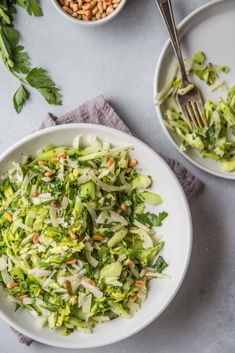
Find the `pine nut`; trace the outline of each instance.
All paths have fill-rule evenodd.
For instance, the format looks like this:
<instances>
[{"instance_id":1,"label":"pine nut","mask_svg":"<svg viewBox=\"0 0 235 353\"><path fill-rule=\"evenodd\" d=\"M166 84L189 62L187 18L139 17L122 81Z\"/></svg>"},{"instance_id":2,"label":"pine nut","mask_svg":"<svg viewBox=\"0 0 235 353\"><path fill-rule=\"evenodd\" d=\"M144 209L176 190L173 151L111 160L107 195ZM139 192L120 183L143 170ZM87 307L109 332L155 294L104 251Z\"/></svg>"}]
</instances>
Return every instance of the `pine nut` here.
<instances>
[{"instance_id":1,"label":"pine nut","mask_svg":"<svg viewBox=\"0 0 235 353\"><path fill-rule=\"evenodd\" d=\"M72 9L74 12L78 11L78 4L74 4L72 7Z\"/></svg>"},{"instance_id":2,"label":"pine nut","mask_svg":"<svg viewBox=\"0 0 235 353\"><path fill-rule=\"evenodd\" d=\"M133 265L133 261L129 259L128 258L125 262L125 265L128 266L132 266Z\"/></svg>"},{"instance_id":3,"label":"pine nut","mask_svg":"<svg viewBox=\"0 0 235 353\"><path fill-rule=\"evenodd\" d=\"M101 2L98 2L98 6L97 4L99 12L102 14L104 11L103 6Z\"/></svg>"},{"instance_id":4,"label":"pine nut","mask_svg":"<svg viewBox=\"0 0 235 353\"><path fill-rule=\"evenodd\" d=\"M35 191L31 193L31 197L37 197L38 195L39 194Z\"/></svg>"},{"instance_id":5,"label":"pine nut","mask_svg":"<svg viewBox=\"0 0 235 353\"><path fill-rule=\"evenodd\" d=\"M56 175L56 170L53 169L51 170L46 171L44 175L46 176L44 177L50 177L54 175L55 173Z\"/></svg>"},{"instance_id":6,"label":"pine nut","mask_svg":"<svg viewBox=\"0 0 235 353\"><path fill-rule=\"evenodd\" d=\"M11 281L7 283L7 287L8 289L12 289L18 286L17 285L14 281L13 281Z\"/></svg>"},{"instance_id":7,"label":"pine nut","mask_svg":"<svg viewBox=\"0 0 235 353\"><path fill-rule=\"evenodd\" d=\"M67 290L70 290L71 289L71 285L70 281L66 280L63 284L63 288Z\"/></svg>"},{"instance_id":8,"label":"pine nut","mask_svg":"<svg viewBox=\"0 0 235 353\"><path fill-rule=\"evenodd\" d=\"M95 282L91 279L89 278L85 278L85 281L89 284L95 286Z\"/></svg>"},{"instance_id":9,"label":"pine nut","mask_svg":"<svg viewBox=\"0 0 235 353\"><path fill-rule=\"evenodd\" d=\"M65 6L63 6L63 10L67 13L71 15L73 12L69 7Z\"/></svg>"},{"instance_id":10,"label":"pine nut","mask_svg":"<svg viewBox=\"0 0 235 353\"><path fill-rule=\"evenodd\" d=\"M96 235L93 235L92 239L96 241L100 241L103 240L103 237L99 235L95 234Z\"/></svg>"},{"instance_id":11,"label":"pine nut","mask_svg":"<svg viewBox=\"0 0 235 353\"><path fill-rule=\"evenodd\" d=\"M99 20L100 20L102 15L100 15L102 14L98 11L95 16L96 19Z\"/></svg>"},{"instance_id":12,"label":"pine nut","mask_svg":"<svg viewBox=\"0 0 235 353\"><path fill-rule=\"evenodd\" d=\"M77 236L75 232L71 229L69 229L69 234L71 238L71 239L76 240L77 238Z\"/></svg>"},{"instance_id":13,"label":"pine nut","mask_svg":"<svg viewBox=\"0 0 235 353\"><path fill-rule=\"evenodd\" d=\"M113 165L114 161L114 159L113 158L109 158L107 162L107 166L110 167Z\"/></svg>"},{"instance_id":14,"label":"pine nut","mask_svg":"<svg viewBox=\"0 0 235 353\"><path fill-rule=\"evenodd\" d=\"M128 165L129 167L133 167L137 164L137 160L135 159L130 159Z\"/></svg>"},{"instance_id":15,"label":"pine nut","mask_svg":"<svg viewBox=\"0 0 235 353\"><path fill-rule=\"evenodd\" d=\"M22 300L28 298L28 295L26 294L22 294L24 295L21 295L17 298L22 301L24 301Z\"/></svg>"},{"instance_id":16,"label":"pine nut","mask_svg":"<svg viewBox=\"0 0 235 353\"><path fill-rule=\"evenodd\" d=\"M34 244L40 243L39 242L40 234L41 233L38 232L34 233L32 240Z\"/></svg>"},{"instance_id":17,"label":"pine nut","mask_svg":"<svg viewBox=\"0 0 235 353\"><path fill-rule=\"evenodd\" d=\"M87 16L88 20L91 20L92 18L92 11L91 10L87 10L85 14Z\"/></svg>"},{"instance_id":18,"label":"pine nut","mask_svg":"<svg viewBox=\"0 0 235 353\"><path fill-rule=\"evenodd\" d=\"M141 280L136 280L135 282L135 286L138 288L144 288L145 286L145 281Z\"/></svg>"},{"instance_id":19,"label":"pine nut","mask_svg":"<svg viewBox=\"0 0 235 353\"><path fill-rule=\"evenodd\" d=\"M54 162L58 162L59 160L58 156L55 156L51 158L51 161Z\"/></svg>"},{"instance_id":20,"label":"pine nut","mask_svg":"<svg viewBox=\"0 0 235 353\"><path fill-rule=\"evenodd\" d=\"M106 11L107 16L108 15L112 13L114 9L112 5L108 6L108 7Z\"/></svg>"},{"instance_id":21,"label":"pine nut","mask_svg":"<svg viewBox=\"0 0 235 353\"><path fill-rule=\"evenodd\" d=\"M57 157L60 159L60 158L64 158L62 159L66 158L66 153L67 152L63 151L59 153Z\"/></svg>"},{"instance_id":22,"label":"pine nut","mask_svg":"<svg viewBox=\"0 0 235 353\"><path fill-rule=\"evenodd\" d=\"M120 206L120 207L123 211L127 211L127 207L125 203L126 202L122 202Z\"/></svg>"},{"instance_id":23,"label":"pine nut","mask_svg":"<svg viewBox=\"0 0 235 353\"><path fill-rule=\"evenodd\" d=\"M137 294L135 295L130 297L130 301L133 302L135 302L137 298Z\"/></svg>"},{"instance_id":24,"label":"pine nut","mask_svg":"<svg viewBox=\"0 0 235 353\"><path fill-rule=\"evenodd\" d=\"M4 216L5 214L5 217L9 223L12 223L13 221L13 217L11 213L9 212L5 212Z\"/></svg>"},{"instance_id":25,"label":"pine nut","mask_svg":"<svg viewBox=\"0 0 235 353\"><path fill-rule=\"evenodd\" d=\"M82 8L82 9L86 11L87 10L89 10L91 6L89 5L91 4L87 3L83 5Z\"/></svg>"},{"instance_id":26,"label":"pine nut","mask_svg":"<svg viewBox=\"0 0 235 353\"><path fill-rule=\"evenodd\" d=\"M96 14L98 11L98 6L95 6L92 10L92 15L96 15Z\"/></svg>"}]
</instances>

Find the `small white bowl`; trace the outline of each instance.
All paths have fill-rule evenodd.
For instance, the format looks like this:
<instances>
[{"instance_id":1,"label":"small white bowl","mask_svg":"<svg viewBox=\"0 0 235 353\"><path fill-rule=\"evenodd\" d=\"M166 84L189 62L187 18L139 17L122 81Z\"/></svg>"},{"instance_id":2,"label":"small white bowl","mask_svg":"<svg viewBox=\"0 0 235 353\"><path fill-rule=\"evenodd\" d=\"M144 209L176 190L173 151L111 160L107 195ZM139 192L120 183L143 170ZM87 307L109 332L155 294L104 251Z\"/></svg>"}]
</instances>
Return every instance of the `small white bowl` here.
<instances>
[{"instance_id":1,"label":"small white bowl","mask_svg":"<svg viewBox=\"0 0 235 353\"><path fill-rule=\"evenodd\" d=\"M60 5L57 0L52 0L52 2L57 10L61 14L66 18L71 21L79 25L81 25L85 27L95 27L106 23L110 21L119 14L125 5L127 0L121 0L119 6L109 15L104 18L100 19L101 20L87 21L80 20L76 18L75 18L64 11Z\"/></svg>"}]
</instances>

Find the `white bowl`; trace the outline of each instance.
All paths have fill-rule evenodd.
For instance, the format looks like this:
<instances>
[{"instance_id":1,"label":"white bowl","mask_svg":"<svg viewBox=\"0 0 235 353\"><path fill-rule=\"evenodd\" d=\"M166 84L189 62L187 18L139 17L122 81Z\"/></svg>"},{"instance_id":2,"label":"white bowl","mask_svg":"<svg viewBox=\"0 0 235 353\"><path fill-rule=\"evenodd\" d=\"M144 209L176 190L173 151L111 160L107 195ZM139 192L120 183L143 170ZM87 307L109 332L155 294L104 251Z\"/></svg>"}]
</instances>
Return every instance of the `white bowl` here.
<instances>
[{"instance_id":1,"label":"white bowl","mask_svg":"<svg viewBox=\"0 0 235 353\"><path fill-rule=\"evenodd\" d=\"M183 52L185 57L191 57L195 51L202 50L208 56L208 60L212 62L224 65L228 65L231 69L231 74L224 75L221 79L225 81L229 86L234 85L234 71L235 53L230 41L230 35L235 29L235 23L234 19L235 11L235 0L213 0L197 9L185 18L178 26ZM170 142L184 157L196 166L206 172L219 177L235 180L235 172L227 173L223 171L220 163L207 158L203 158L197 150L193 149L189 149L183 152L180 148L180 140L178 136L167 129L163 119L164 111L164 106L156 107L157 115L162 128ZM173 65L176 61L169 39L164 46L160 55L155 72L154 83L154 101L157 94L167 80ZM226 97L226 93L219 90L215 92L210 92L206 84L194 77L193 79L200 89L204 97L216 101L222 96ZM218 46L218 42L224 43L222 48Z\"/></svg>"},{"instance_id":2,"label":"white bowl","mask_svg":"<svg viewBox=\"0 0 235 353\"><path fill-rule=\"evenodd\" d=\"M69 20L79 25L81 25L85 27L93 27L101 25L106 23L110 21L118 15L121 11L125 5L127 0L121 0L119 6L109 15L104 18L99 20L89 21L85 21L77 19L65 12L59 4L57 0L51 0L55 7L61 15L62 15Z\"/></svg>"},{"instance_id":3,"label":"white bowl","mask_svg":"<svg viewBox=\"0 0 235 353\"><path fill-rule=\"evenodd\" d=\"M157 208L157 212L164 210L170 215L158 231L164 237L165 243L163 255L169 263L167 271L171 279L159 279L151 281L149 294L140 311L131 319L119 318L110 322L102 324L96 327L91 335L77 332L65 337L61 335L59 331L52 331L48 328L38 328L35 324L35 318L25 311L15 312L14 305L5 298L3 289L0 290L0 316L10 325L24 334L40 342L54 346L68 348L91 348L113 343L133 335L153 321L169 304L176 294L182 282L189 264L192 242L192 228L190 210L184 193L176 177L170 168L162 158L145 144L136 138L127 134L114 129L98 125L82 124L72 124L54 127L37 132L25 138L10 148L0 156L0 169L2 173L8 169L12 161L17 161L22 154L33 155L36 150L50 143L57 145L71 145L72 140L78 135L95 135L104 140L108 140L115 146L130 144L134 146L133 156L138 159L141 171L153 177L153 190L161 194L164 200L163 205Z\"/></svg>"}]
</instances>

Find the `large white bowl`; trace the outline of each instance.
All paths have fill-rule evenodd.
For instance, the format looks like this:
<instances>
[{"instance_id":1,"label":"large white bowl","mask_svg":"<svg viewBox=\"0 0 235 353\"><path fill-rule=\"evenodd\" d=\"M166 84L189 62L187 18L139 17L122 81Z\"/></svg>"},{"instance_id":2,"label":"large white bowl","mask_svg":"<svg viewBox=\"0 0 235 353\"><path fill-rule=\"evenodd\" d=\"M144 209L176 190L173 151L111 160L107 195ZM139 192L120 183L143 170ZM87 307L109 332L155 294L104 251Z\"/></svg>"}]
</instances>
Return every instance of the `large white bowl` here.
<instances>
[{"instance_id":1,"label":"large white bowl","mask_svg":"<svg viewBox=\"0 0 235 353\"><path fill-rule=\"evenodd\" d=\"M24 334L40 342L54 346L68 348L85 348L96 347L116 342L134 334L152 322L169 304L176 294L184 278L190 259L192 240L192 228L190 212L185 195L176 177L162 158L144 143L132 136L114 129L102 126L85 124L70 124L46 129L35 133L25 138L10 148L0 156L0 168L1 172L7 169L13 161L17 161L22 154L34 155L36 150L50 143L62 146L70 146L73 139L78 135L96 135L102 139L108 140L115 146L130 144L134 146L133 156L138 159L142 172L152 176L154 181L152 189L162 195L165 203L154 211L166 210L170 215L158 232L163 235L166 243L163 254L169 263L167 271L170 275L170 279L160 279L151 281L149 296L139 312L131 319L124 319L120 318L96 327L92 336L77 332L65 337L61 336L59 331L52 331L48 328L38 328L35 324L35 318L25 311L15 312L14 305L7 300L2 289L0 291L0 316L10 325Z\"/></svg>"},{"instance_id":2,"label":"large white bowl","mask_svg":"<svg viewBox=\"0 0 235 353\"><path fill-rule=\"evenodd\" d=\"M234 74L235 51L231 43L231 35L235 30L235 23L234 19L235 13L235 0L213 0L196 9L181 22L178 27L184 56L190 58L195 51L202 50L207 56L209 61L215 63L229 66L231 70L227 75L221 75L223 80L230 86L235 85ZM180 148L181 141L176 134L167 129L163 118L165 110L164 105L156 108L157 115L162 128L170 142L181 154L193 164L206 172L222 178L235 180L235 172L227 173L223 171L220 163L207 158L203 158L199 152L193 148L183 152ZM170 41L168 40L164 46L160 55L155 72L154 85L154 101L157 94L165 84L176 61ZM193 79L202 92L205 99L211 99L216 102L221 97L226 97L227 93L219 90L211 93L205 83L193 77Z\"/></svg>"}]
</instances>

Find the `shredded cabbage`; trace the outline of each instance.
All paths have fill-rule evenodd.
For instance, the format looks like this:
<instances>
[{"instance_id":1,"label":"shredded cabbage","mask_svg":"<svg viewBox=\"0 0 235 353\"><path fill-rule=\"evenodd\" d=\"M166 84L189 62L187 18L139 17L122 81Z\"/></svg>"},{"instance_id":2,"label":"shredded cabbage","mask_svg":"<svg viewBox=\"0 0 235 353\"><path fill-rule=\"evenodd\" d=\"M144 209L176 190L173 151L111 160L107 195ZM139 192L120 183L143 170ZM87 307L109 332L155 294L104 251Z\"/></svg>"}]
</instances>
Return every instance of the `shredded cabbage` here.
<instances>
[{"instance_id":1,"label":"shredded cabbage","mask_svg":"<svg viewBox=\"0 0 235 353\"><path fill-rule=\"evenodd\" d=\"M230 89L226 99L220 98L218 103L208 100L205 104L205 111L209 126L192 131L184 120L176 99L177 91L179 94L181 80L177 75L177 71L175 71L175 76L166 85L168 92L164 97L157 98L156 104L160 105L164 103L165 114L164 115L166 127L177 135L181 140L180 148L184 151L191 148L197 149L204 158L209 158L214 160L220 162L222 167L225 172L231 172L235 170L235 85ZM189 74L194 74L200 79L204 81L214 90L222 85L218 78L221 72L227 73L229 70L226 66L216 65L207 62L205 54L201 52L196 52L190 60L186 60L186 67Z\"/></svg>"},{"instance_id":2,"label":"shredded cabbage","mask_svg":"<svg viewBox=\"0 0 235 353\"><path fill-rule=\"evenodd\" d=\"M90 137L83 145L83 136L78 136L70 147L45 146L36 158L30 157L24 159L24 163L20 165L15 163L8 173L2 176L0 183L0 281L10 300L16 303L16 309L25 309L38 318L38 326L48 326L52 329L63 328L63 336L75 331L89 332L97 324L111 320L119 316L129 318L141 307L141 303L146 299L149 288L148 281L156 276L155 262L159 262L157 257L163 246L163 242L157 239L154 228L158 215L151 214L148 218L144 213L145 202L156 206L163 202L161 196L147 190L152 182L152 178L138 173L138 168L129 156L130 147L112 147L109 142L101 141L96 137Z\"/></svg>"}]
</instances>

